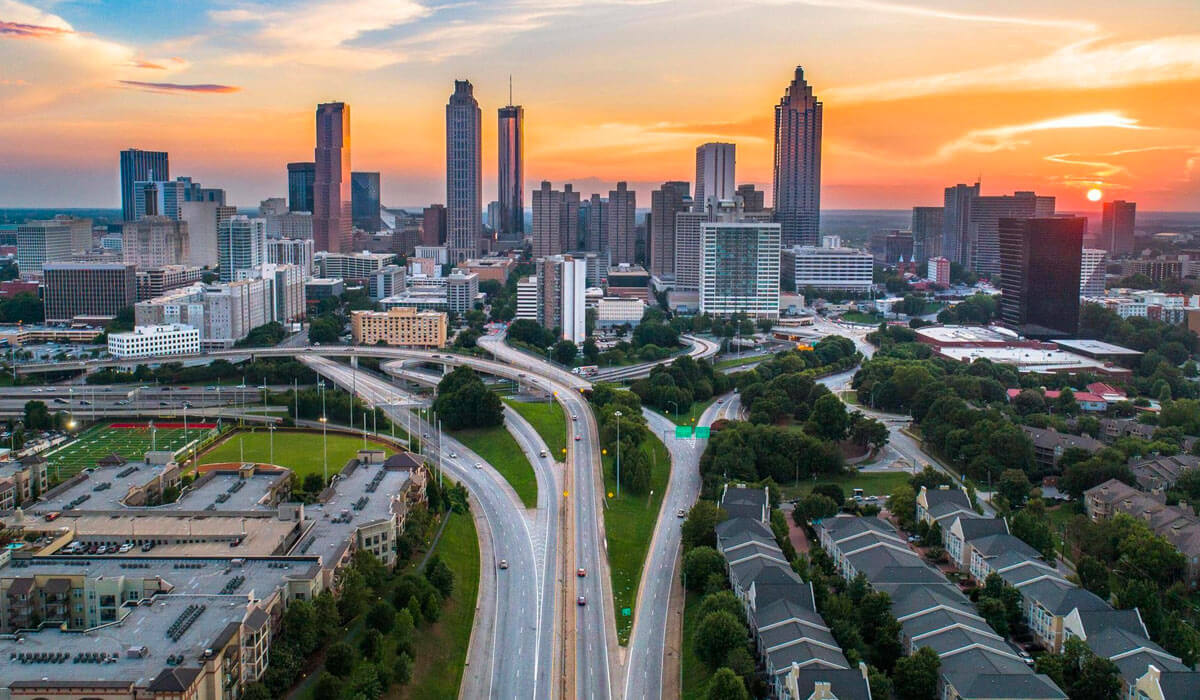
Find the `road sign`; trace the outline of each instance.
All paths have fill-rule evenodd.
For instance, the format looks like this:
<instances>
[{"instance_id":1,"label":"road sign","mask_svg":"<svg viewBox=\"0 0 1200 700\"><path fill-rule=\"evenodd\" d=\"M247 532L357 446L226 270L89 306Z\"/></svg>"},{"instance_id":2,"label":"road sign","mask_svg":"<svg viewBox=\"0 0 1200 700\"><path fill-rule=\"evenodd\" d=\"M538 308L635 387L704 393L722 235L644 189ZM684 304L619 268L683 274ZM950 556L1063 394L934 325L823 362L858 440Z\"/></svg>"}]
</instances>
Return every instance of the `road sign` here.
<instances>
[{"instance_id":1,"label":"road sign","mask_svg":"<svg viewBox=\"0 0 1200 700\"><path fill-rule=\"evenodd\" d=\"M700 439L708 439L710 436L710 428L706 426L700 426L695 429L694 436Z\"/></svg>"},{"instance_id":2,"label":"road sign","mask_svg":"<svg viewBox=\"0 0 1200 700\"><path fill-rule=\"evenodd\" d=\"M622 615L626 617L631 616L631 608L627 607L626 608L622 608L621 613Z\"/></svg>"},{"instance_id":3,"label":"road sign","mask_svg":"<svg viewBox=\"0 0 1200 700\"><path fill-rule=\"evenodd\" d=\"M690 426L676 426L675 431L675 438L688 438L692 437L693 433L693 428Z\"/></svg>"}]
</instances>

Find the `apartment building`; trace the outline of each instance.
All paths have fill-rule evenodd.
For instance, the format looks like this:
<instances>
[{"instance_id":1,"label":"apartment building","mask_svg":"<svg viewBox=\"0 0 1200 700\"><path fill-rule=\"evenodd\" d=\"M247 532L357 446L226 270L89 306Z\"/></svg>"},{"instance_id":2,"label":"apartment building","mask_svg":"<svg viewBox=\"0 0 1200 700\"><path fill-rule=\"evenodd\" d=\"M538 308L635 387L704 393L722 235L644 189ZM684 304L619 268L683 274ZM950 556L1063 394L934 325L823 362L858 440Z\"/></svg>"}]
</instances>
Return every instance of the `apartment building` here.
<instances>
[{"instance_id":1,"label":"apartment building","mask_svg":"<svg viewBox=\"0 0 1200 700\"><path fill-rule=\"evenodd\" d=\"M419 348L440 348L445 346L447 334L447 315L441 312L421 311L407 307L394 307L382 312L366 311L354 311L351 315L352 336L355 344L370 345L381 343L392 346Z\"/></svg>"}]
</instances>

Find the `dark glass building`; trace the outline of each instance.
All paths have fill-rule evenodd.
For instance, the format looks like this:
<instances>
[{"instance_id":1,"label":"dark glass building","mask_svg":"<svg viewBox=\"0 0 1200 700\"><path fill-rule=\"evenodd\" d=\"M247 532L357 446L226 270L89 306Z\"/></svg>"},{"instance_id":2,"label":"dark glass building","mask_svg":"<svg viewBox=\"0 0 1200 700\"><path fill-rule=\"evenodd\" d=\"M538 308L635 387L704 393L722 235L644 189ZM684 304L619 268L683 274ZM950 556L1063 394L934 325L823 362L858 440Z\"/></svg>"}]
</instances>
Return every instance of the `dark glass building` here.
<instances>
[{"instance_id":1,"label":"dark glass building","mask_svg":"<svg viewBox=\"0 0 1200 700\"><path fill-rule=\"evenodd\" d=\"M1088 225L1085 217L1057 216L1033 218L1002 218L998 221L1002 296L1000 304L1001 319L1004 325L1028 338L1037 339L1071 338L1077 334L1079 317L1079 294L1083 236Z\"/></svg>"},{"instance_id":2,"label":"dark glass building","mask_svg":"<svg viewBox=\"0 0 1200 700\"><path fill-rule=\"evenodd\" d=\"M816 245L819 241L822 125L823 105L813 93L812 87L805 80L802 67L797 67L794 78L775 110L774 195L774 217L781 225L783 248L789 248L795 245Z\"/></svg>"},{"instance_id":3,"label":"dark glass building","mask_svg":"<svg viewBox=\"0 0 1200 700\"><path fill-rule=\"evenodd\" d=\"M316 136L313 211L313 235L315 251L348 252L352 246L352 205L350 188L351 170L350 109L344 102L319 104L316 111Z\"/></svg>"},{"instance_id":4,"label":"dark glass building","mask_svg":"<svg viewBox=\"0 0 1200 700\"><path fill-rule=\"evenodd\" d=\"M481 139L481 113L478 103L474 97L472 84L466 80L455 80L453 93L446 106L446 120L447 242L453 263L476 257L483 226Z\"/></svg>"},{"instance_id":5,"label":"dark glass building","mask_svg":"<svg viewBox=\"0 0 1200 700\"><path fill-rule=\"evenodd\" d=\"M352 172L351 179L352 211L353 225L363 230L374 233L379 231L382 227L380 214L380 172Z\"/></svg>"},{"instance_id":6,"label":"dark glass building","mask_svg":"<svg viewBox=\"0 0 1200 700\"><path fill-rule=\"evenodd\" d=\"M287 164L288 176L288 207L291 212L313 212L313 196L316 167L315 162L294 162Z\"/></svg>"},{"instance_id":7,"label":"dark glass building","mask_svg":"<svg viewBox=\"0 0 1200 700\"><path fill-rule=\"evenodd\" d=\"M123 220L130 221L135 220L135 183L141 181L165 181L170 179L168 153L135 149L128 149L120 152L120 183Z\"/></svg>"},{"instance_id":8,"label":"dark glass building","mask_svg":"<svg viewBox=\"0 0 1200 700\"><path fill-rule=\"evenodd\" d=\"M520 240L524 234L523 193L524 168L523 107L510 104L498 110L498 195L499 211L498 222L492 222L501 240Z\"/></svg>"}]
</instances>

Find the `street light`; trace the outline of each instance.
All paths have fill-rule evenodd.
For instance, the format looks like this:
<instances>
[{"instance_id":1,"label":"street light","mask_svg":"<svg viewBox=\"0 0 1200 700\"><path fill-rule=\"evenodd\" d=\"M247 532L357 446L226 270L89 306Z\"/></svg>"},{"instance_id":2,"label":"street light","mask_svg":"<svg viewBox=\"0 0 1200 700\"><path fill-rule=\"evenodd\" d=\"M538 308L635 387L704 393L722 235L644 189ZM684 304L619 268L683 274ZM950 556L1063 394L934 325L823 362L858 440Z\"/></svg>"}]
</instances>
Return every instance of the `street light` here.
<instances>
[{"instance_id":1,"label":"street light","mask_svg":"<svg viewBox=\"0 0 1200 700\"><path fill-rule=\"evenodd\" d=\"M678 403L674 401L668 401L667 403L672 405L674 406L675 416L675 422L678 423Z\"/></svg>"},{"instance_id":2,"label":"street light","mask_svg":"<svg viewBox=\"0 0 1200 700\"><path fill-rule=\"evenodd\" d=\"M268 424L269 438L270 462L273 466L275 463L273 453L273 434L275 430L275 424Z\"/></svg>"},{"instance_id":3,"label":"street light","mask_svg":"<svg viewBox=\"0 0 1200 700\"><path fill-rule=\"evenodd\" d=\"M323 472L325 484L328 484L328 469L327 446L327 417L323 414L319 419L322 425L323 435Z\"/></svg>"},{"instance_id":4,"label":"street light","mask_svg":"<svg viewBox=\"0 0 1200 700\"><path fill-rule=\"evenodd\" d=\"M623 415L621 411L615 411L613 415L617 418L616 427L617 438L616 461L616 485L617 497L620 498L620 444L620 419Z\"/></svg>"}]
</instances>

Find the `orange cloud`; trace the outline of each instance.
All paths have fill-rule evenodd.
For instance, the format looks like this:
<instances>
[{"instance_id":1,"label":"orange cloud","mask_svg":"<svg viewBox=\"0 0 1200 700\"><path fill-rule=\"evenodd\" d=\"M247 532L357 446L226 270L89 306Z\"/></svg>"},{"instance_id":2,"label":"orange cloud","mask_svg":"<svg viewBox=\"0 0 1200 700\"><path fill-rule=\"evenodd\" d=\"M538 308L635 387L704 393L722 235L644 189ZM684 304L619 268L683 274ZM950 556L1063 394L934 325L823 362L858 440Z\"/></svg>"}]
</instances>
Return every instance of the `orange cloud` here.
<instances>
[{"instance_id":1,"label":"orange cloud","mask_svg":"<svg viewBox=\"0 0 1200 700\"><path fill-rule=\"evenodd\" d=\"M211 93L215 94L230 93L240 91L241 87L217 84L184 84L157 82L149 82L126 80L119 80L120 85L127 87L151 92L171 94L196 93Z\"/></svg>"},{"instance_id":2,"label":"orange cloud","mask_svg":"<svg viewBox=\"0 0 1200 700\"><path fill-rule=\"evenodd\" d=\"M51 38L73 33L72 29L0 20L0 37L7 38Z\"/></svg>"}]
</instances>

